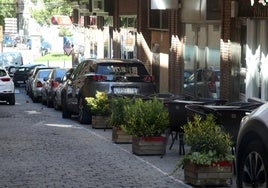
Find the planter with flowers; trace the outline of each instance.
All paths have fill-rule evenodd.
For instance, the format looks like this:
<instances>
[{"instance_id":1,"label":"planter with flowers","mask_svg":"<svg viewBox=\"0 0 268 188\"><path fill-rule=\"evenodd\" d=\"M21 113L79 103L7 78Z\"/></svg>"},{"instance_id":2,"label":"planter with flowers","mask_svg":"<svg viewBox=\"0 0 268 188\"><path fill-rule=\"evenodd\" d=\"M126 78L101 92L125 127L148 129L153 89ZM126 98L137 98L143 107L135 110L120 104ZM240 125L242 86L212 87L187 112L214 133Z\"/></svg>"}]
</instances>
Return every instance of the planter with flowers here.
<instances>
[{"instance_id":1,"label":"planter with flowers","mask_svg":"<svg viewBox=\"0 0 268 188\"><path fill-rule=\"evenodd\" d=\"M97 91L95 97L86 97L85 99L87 103L90 107L90 109L92 116L92 128L111 128L108 123L108 121L110 117L111 112L110 107L109 100L108 96L106 92L101 92Z\"/></svg>"},{"instance_id":2,"label":"planter with flowers","mask_svg":"<svg viewBox=\"0 0 268 188\"><path fill-rule=\"evenodd\" d=\"M183 126L184 134L185 141L186 145L190 146L190 150L176 166L176 170L180 167L184 167L185 182L197 186L228 186L232 183L233 169L233 157L234 157L231 153L231 148L232 144L230 135L220 128L220 126L215 123L215 119L212 114L208 114L204 120L199 115L195 114L193 120Z\"/></svg>"},{"instance_id":3,"label":"planter with flowers","mask_svg":"<svg viewBox=\"0 0 268 188\"><path fill-rule=\"evenodd\" d=\"M134 98L131 105L127 105L125 108L125 113L126 123L122 127L125 131L133 136L132 145L132 150L133 154L140 155L164 155L166 151L166 137L162 136L167 129L169 124L168 113L163 103L155 98L148 100L144 100L140 98Z\"/></svg>"},{"instance_id":4,"label":"planter with flowers","mask_svg":"<svg viewBox=\"0 0 268 188\"><path fill-rule=\"evenodd\" d=\"M111 101L111 115L109 120L109 124L112 128L112 141L116 143L132 143L132 136L122 129L122 126L126 124L125 112L126 106L130 105L132 103L132 99L125 97L121 96L123 97L114 97Z\"/></svg>"}]
</instances>

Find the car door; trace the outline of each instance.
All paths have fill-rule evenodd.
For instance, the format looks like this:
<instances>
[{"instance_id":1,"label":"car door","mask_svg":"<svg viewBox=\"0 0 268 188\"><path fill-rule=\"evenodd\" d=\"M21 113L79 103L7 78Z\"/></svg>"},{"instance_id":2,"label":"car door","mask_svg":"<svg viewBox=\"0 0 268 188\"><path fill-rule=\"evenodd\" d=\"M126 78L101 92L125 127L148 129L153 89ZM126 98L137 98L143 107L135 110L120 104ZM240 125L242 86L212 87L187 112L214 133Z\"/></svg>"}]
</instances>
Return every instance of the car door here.
<instances>
[{"instance_id":1,"label":"car door","mask_svg":"<svg viewBox=\"0 0 268 188\"><path fill-rule=\"evenodd\" d=\"M77 97L79 90L79 85L80 81L79 81L81 69L84 67L85 63L86 62L81 62L74 71L70 78L67 82L66 87L67 97L66 95L66 100L68 108L68 110L69 110L76 113L78 112L78 106L77 108L78 101Z\"/></svg>"}]
</instances>

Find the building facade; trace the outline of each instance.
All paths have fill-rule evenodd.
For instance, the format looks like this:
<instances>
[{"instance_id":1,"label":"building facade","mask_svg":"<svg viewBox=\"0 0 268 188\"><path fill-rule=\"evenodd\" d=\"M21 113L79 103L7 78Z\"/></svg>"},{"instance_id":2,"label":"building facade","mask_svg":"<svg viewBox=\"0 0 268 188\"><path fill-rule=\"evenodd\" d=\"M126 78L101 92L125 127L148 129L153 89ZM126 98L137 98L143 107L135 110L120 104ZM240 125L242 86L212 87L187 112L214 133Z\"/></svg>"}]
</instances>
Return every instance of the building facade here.
<instances>
[{"instance_id":1,"label":"building facade","mask_svg":"<svg viewBox=\"0 0 268 188\"><path fill-rule=\"evenodd\" d=\"M81 1L73 0L72 4L74 9L73 22L100 32L97 39L90 40L96 52L96 57L131 58L137 58L143 61L153 75L158 86L159 92L169 92L181 95L186 94L187 84L192 86L191 95L196 98L201 97L211 97L224 99L228 101L245 100L250 97L254 97L267 100L268 96L267 91L268 74L264 71L267 65L267 46L266 38L267 18L266 1L242 0L122 0L99 0ZM212 77L201 82L198 81L199 70L202 71L200 75L206 77L208 70L219 71L218 80L213 79ZM194 75L193 82L185 81L186 72ZM213 96L206 95L211 86L216 88ZM199 88L202 83L203 91Z\"/></svg>"}]
</instances>

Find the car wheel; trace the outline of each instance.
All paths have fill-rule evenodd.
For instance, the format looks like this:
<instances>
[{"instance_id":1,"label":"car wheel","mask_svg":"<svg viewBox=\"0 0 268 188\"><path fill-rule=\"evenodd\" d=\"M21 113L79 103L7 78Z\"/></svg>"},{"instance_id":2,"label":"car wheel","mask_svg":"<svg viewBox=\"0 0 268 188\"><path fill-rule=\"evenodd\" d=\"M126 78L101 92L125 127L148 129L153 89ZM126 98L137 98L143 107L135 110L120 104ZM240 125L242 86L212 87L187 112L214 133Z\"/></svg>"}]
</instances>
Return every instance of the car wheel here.
<instances>
[{"instance_id":1,"label":"car wheel","mask_svg":"<svg viewBox=\"0 0 268 188\"><path fill-rule=\"evenodd\" d=\"M245 151L241 158L241 162L238 163L237 173L237 185L239 188L252 187L266 187L268 186L267 182L268 178L268 161L267 163L268 154L266 153L262 142L258 140L256 140L252 142L248 144L248 145L245 149Z\"/></svg>"},{"instance_id":2,"label":"car wheel","mask_svg":"<svg viewBox=\"0 0 268 188\"><path fill-rule=\"evenodd\" d=\"M64 97L63 95L62 99L62 118L71 118L71 114L68 110L67 108L67 104L66 100L63 99Z\"/></svg>"},{"instance_id":3,"label":"car wheel","mask_svg":"<svg viewBox=\"0 0 268 188\"><path fill-rule=\"evenodd\" d=\"M48 108L52 108L53 106L53 101L50 101L47 96L46 104Z\"/></svg>"},{"instance_id":4,"label":"car wheel","mask_svg":"<svg viewBox=\"0 0 268 188\"><path fill-rule=\"evenodd\" d=\"M9 105L15 105L15 94L14 93L10 95L8 101Z\"/></svg>"},{"instance_id":5,"label":"car wheel","mask_svg":"<svg viewBox=\"0 0 268 188\"><path fill-rule=\"evenodd\" d=\"M41 101L42 105L47 105L47 102L44 98L42 94Z\"/></svg>"},{"instance_id":6,"label":"car wheel","mask_svg":"<svg viewBox=\"0 0 268 188\"><path fill-rule=\"evenodd\" d=\"M86 106L86 101L82 98L80 98L79 101L79 111L78 118L80 123L83 124L89 124L91 123L91 119L90 108L87 104Z\"/></svg>"},{"instance_id":7,"label":"car wheel","mask_svg":"<svg viewBox=\"0 0 268 188\"><path fill-rule=\"evenodd\" d=\"M53 100L53 105L55 110L60 110L60 108L57 102L55 96Z\"/></svg>"}]
</instances>

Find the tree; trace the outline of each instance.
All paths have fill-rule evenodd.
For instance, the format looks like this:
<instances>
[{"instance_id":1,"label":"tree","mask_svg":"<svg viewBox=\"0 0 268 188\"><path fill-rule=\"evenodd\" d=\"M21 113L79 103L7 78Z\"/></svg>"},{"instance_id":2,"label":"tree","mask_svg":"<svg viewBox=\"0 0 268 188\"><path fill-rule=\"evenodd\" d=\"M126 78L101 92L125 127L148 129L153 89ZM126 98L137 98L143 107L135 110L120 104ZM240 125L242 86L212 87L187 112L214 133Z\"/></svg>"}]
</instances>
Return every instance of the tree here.
<instances>
[{"instance_id":1,"label":"tree","mask_svg":"<svg viewBox=\"0 0 268 188\"><path fill-rule=\"evenodd\" d=\"M43 5L40 9L39 7L41 6L36 6L37 8L32 10L31 12L32 16L39 24L43 25L47 24L50 25L51 23L51 17L54 15L65 15L70 16L72 13L72 8L70 5L68 0L43 0ZM35 4L39 3L41 1L35 0Z\"/></svg>"},{"instance_id":2,"label":"tree","mask_svg":"<svg viewBox=\"0 0 268 188\"><path fill-rule=\"evenodd\" d=\"M0 25L4 25L4 18L12 18L16 17L16 4L14 4L14 0L1 0L0 5Z\"/></svg>"}]
</instances>

